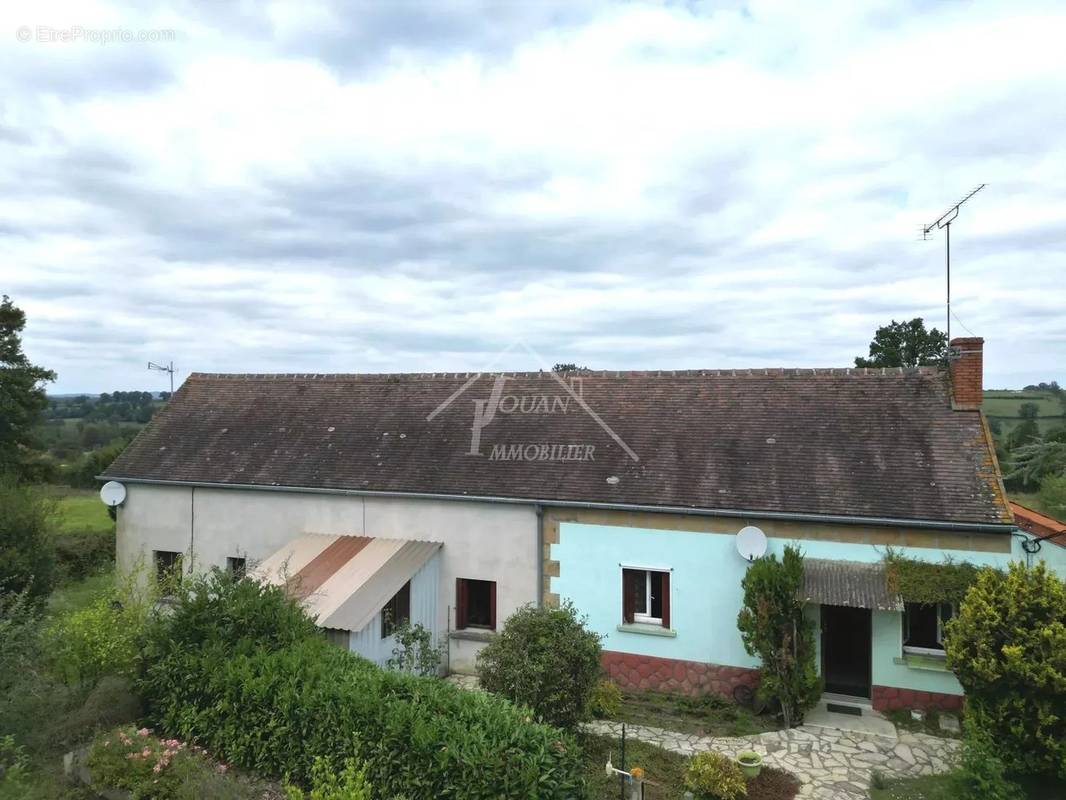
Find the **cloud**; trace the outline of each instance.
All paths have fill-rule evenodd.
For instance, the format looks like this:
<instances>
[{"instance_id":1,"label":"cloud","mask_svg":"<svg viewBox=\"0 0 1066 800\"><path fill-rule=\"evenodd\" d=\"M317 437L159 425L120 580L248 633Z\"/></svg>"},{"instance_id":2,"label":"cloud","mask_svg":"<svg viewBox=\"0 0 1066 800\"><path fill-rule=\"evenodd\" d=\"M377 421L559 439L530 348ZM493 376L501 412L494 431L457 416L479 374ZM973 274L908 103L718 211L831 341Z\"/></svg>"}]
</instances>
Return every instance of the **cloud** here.
<instances>
[{"instance_id":1,"label":"cloud","mask_svg":"<svg viewBox=\"0 0 1066 800\"><path fill-rule=\"evenodd\" d=\"M172 359L187 371L477 370L514 339L525 339L548 359L608 368L827 366L851 364L881 323L920 315L943 329L943 236L919 243L916 232L977 182L990 183L953 226L953 309L967 327L986 337L989 386L1059 379L1066 326L1061 310L1066 251L1065 55L1055 38L1066 16L1055 4L830 4L678 2L400 2L202 3L177 0L137 5L46 3L31 13L0 10L0 56L11 67L0 74L0 175L8 191L0 201L0 284L30 315L25 345L34 359L60 372L57 392L149 387L146 360ZM14 33L20 25L175 32L163 42L19 42ZM506 367L540 367L516 349Z\"/></svg>"}]
</instances>

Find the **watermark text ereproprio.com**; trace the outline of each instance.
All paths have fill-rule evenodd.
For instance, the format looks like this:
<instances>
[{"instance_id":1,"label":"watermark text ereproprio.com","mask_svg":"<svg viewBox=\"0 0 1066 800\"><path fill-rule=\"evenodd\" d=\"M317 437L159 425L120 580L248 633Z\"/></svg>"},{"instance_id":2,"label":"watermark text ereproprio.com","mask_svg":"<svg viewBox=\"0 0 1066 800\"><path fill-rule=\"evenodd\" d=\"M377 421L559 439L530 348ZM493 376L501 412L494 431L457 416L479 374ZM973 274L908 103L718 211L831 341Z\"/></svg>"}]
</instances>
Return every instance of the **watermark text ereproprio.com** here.
<instances>
[{"instance_id":1,"label":"watermark text ereproprio.com","mask_svg":"<svg viewBox=\"0 0 1066 800\"><path fill-rule=\"evenodd\" d=\"M17 40L24 43L71 44L79 43L104 44L144 42L175 42L178 37L177 31L170 29L136 29L119 27L115 28L98 28L76 25L64 27L41 25L32 26L24 25L16 29L15 35Z\"/></svg>"}]
</instances>

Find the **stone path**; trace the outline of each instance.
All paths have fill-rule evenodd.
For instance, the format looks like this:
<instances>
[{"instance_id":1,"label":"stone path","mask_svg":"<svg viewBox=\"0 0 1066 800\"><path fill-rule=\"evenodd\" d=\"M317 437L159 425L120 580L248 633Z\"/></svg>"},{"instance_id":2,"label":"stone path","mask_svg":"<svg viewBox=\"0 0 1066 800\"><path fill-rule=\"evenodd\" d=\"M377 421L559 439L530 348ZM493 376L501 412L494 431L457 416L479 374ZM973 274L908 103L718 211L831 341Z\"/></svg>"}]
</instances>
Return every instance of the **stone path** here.
<instances>
[{"instance_id":1,"label":"stone path","mask_svg":"<svg viewBox=\"0 0 1066 800\"><path fill-rule=\"evenodd\" d=\"M686 734L650 727L626 724L627 736L688 756L703 751L716 750L734 759L741 750L754 750L764 756L764 763L792 772L800 779L802 786L798 797L813 800L865 800L874 770L892 777L910 777L948 772L959 742L925 734L902 732L897 739L808 726L745 737L710 737ZM585 726L588 731L620 738L622 723L611 721L595 721Z\"/></svg>"}]
</instances>

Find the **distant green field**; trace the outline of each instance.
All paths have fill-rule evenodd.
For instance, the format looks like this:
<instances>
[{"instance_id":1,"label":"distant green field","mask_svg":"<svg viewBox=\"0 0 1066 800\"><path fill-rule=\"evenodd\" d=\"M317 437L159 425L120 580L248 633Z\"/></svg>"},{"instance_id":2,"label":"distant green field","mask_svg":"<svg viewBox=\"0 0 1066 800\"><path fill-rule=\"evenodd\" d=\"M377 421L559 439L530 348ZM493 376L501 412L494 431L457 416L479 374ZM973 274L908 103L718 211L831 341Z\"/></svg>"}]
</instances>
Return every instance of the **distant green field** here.
<instances>
[{"instance_id":1,"label":"distant green field","mask_svg":"<svg viewBox=\"0 0 1066 800\"><path fill-rule=\"evenodd\" d=\"M1032 391L990 390L984 392L982 408L988 419L998 422L1001 428L1001 435L1006 435L1020 420L1019 411L1023 403L1034 403L1037 407L1037 426L1042 435L1053 428L1066 423L1066 410L1055 393L1044 391Z\"/></svg>"},{"instance_id":2,"label":"distant green field","mask_svg":"<svg viewBox=\"0 0 1066 800\"><path fill-rule=\"evenodd\" d=\"M76 531L92 531L107 532L113 529L114 524L109 515L106 507L95 490L64 489L54 488L48 492L57 501L57 531L61 533Z\"/></svg>"}]
</instances>

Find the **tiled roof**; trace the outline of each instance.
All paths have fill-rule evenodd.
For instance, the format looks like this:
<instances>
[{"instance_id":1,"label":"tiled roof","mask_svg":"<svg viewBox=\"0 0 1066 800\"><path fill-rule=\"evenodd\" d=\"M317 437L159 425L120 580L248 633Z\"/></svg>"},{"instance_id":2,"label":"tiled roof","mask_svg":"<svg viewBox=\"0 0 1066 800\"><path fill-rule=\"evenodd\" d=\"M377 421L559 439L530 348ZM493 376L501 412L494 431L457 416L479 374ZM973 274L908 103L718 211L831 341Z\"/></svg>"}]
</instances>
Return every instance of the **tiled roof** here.
<instances>
[{"instance_id":1,"label":"tiled roof","mask_svg":"<svg viewBox=\"0 0 1066 800\"><path fill-rule=\"evenodd\" d=\"M1010 501L1010 506L1015 518L1016 523L1019 528L1032 534L1038 538L1046 536L1054 537L1047 540L1066 548L1066 523L1036 511L1013 501Z\"/></svg>"},{"instance_id":2,"label":"tiled roof","mask_svg":"<svg viewBox=\"0 0 1066 800\"><path fill-rule=\"evenodd\" d=\"M902 598L897 594L888 591L884 566L881 562L869 563L804 558L804 580L799 599L805 602L887 611L900 611L904 609Z\"/></svg>"},{"instance_id":3,"label":"tiled roof","mask_svg":"<svg viewBox=\"0 0 1066 800\"><path fill-rule=\"evenodd\" d=\"M494 376L463 374L326 375L192 375L105 474L109 478L338 489L828 515L849 515L1008 525L1010 520L979 411L952 411L945 377L933 369L907 370L818 369L718 370L674 372L593 372L569 376L569 383L547 372L510 374L495 414L480 432L479 455L470 455L475 412L489 416Z\"/></svg>"}]
</instances>

